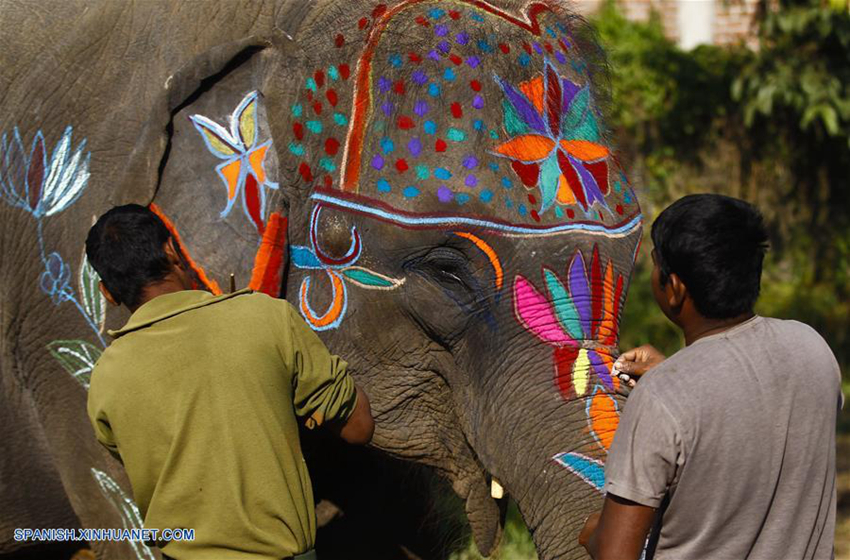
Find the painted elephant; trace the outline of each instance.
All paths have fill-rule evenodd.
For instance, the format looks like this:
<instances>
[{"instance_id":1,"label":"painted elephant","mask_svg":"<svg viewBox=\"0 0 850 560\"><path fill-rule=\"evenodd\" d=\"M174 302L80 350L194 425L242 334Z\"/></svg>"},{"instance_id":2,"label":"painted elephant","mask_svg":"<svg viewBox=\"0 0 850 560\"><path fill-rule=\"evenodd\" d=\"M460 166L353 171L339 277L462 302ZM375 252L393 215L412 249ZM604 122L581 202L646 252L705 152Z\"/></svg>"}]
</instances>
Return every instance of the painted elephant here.
<instances>
[{"instance_id":1,"label":"painted elephant","mask_svg":"<svg viewBox=\"0 0 850 560\"><path fill-rule=\"evenodd\" d=\"M587 513L599 505L603 460L617 424L623 391L611 371L617 343L619 319L640 237L641 213L634 193L612 152L598 107L605 93L604 63L586 25L558 3L492 3L481 0L374 2L34 2L9 0L0 9L1 188L0 360L3 431L0 553L16 550L13 527L130 527L141 522L120 467L94 441L85 415L86 377L107 340L103 325L118 326L127 316L106 310L81 247L92 218L118 202L150 203L171 228L200 287L216 292L245 285L290 300L333 351L348 359L351 371L370 395L377 425L372 446L381 453L429 466L460 495L477 545L486 554L498 543L504 509L490 491L500 486L516 500L542 559L577 558L576 534ZM94 542L97 557L154 557L140 544ZM347 472L348 451L315 461L325 469Z\"/></svg>"}]
</instances>

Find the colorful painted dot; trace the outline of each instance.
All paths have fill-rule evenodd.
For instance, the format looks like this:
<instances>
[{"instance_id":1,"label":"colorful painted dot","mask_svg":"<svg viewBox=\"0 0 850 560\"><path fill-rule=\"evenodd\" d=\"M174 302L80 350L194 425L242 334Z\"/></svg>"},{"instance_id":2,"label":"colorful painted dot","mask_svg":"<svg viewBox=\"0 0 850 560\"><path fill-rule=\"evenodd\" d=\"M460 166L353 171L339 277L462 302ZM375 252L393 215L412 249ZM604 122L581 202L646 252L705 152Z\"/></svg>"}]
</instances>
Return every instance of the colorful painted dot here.
<instances>
[{"instance_id":1,"label":"colorful painted dot","mask_svg":"<svg viewBox=\"0 0 850 560\"><path fill-rule=\"evenodd\" d=\"M477 44L478 48L483 52L488 53L494 52L494 48L485 40L479 40Z\"/></svg>"},{"instance_id":2,"label":"colorful painted dot","mask_svg":"<svg viewBox=\"0 0 850 560\"><path fill-rule=\"evenodd\" d=\"M498 47L503 54L509 54L510 52L510 46L504 43L500 43L499 42Z\"/></svg>"},{"instance_id":3,"label":"colorful painted dot","mask_svg":"<svg viewBox=\"0 0 850 560\"><path fill-rule=\"evenodd\" d=\"M302 156L305 152L303 145L292 142L288 146L289 151L296 156Z\"/></svg>"},{"instance_id":4,"label":"colorful painted dot","mask_svg":"<svg viewBox=\"0 0 850 560\"><path fill-rule=\"evenodd\" d=\"M451 113L454 118L458 119L463 116L463 111L461 105L457 102L453 102L450 107Z\"/></svg>"},{"instance_id":5,"label":"colorful painted dot","mask_svg":"<svg viewBox=\"0 0 850 560\"><path fill-rule=\"evenodd\" d=\"M482 23L486 20L480 15L474 12L470 12L470 18L477 22Z\"/></svg>"},{"instance_id":6,"label":"colorful painted dot","mask_svg":"<svg viewBox=\"0 0 850 560\"><path fill-rule=\"evenodd\" d=\"M622 184L620 180L616 180L613 185L614 191L618 193L622 191Z\"/></svg>"},{"instance_id":7,"label":"colorful painted dot","mask_svg":"<svg viewBox=\"0 0 850 560\"><path fill-rule=\"evenodd\" d=\"M373 126L373 130L376 132L383 132L386 128L386 121L380 120L376 120Z\"/></svg>"},{"instance_id":8,"label":"colorful painted dot","mask_svg":"<svg viewBox=\"0 0 850 560\"><path fill-rule=\"evenodd\" d=\"M345 42L344 36L341 34L337 34L334 40L334 44L336 48L341 48L344 46Z\"/></svg>"},{"instance_id":9,"label":"colorful painted dot","mask_svg":"<svg viewBox=\"0 0 850 560\"><path fill-rule=\"evenodd\" d=\"M326 139L324 148L326 153L331 156L335 156L338 151L340 145L339 141L332 137Z\"/></svg>"},{"instance_id":10,"label":"colorful painted dot","mask_svg":"<svg viewBox=\"0 0 850 560\"><path fill-rule=\"evenodd\" d=\"M564 212L563 214L563 210L560 207L556 206L555 205L554 211L556 218L560 219L563 218Z\"/></svg>"},{"instance_id":11,"label":"colorful painted dot","mask_svg":"<svg viewBox=\"0 0 850 560\"><path fill-rule=\"evenodd\" d=\"M458 44L460 45L464 45L468 44L469 40L469 36L467 32L462 32L458 34L457 34L455 39Z\"/></svg>"},{"instance_id":12,"label":"colorful painted dot","mask_svg":"<svg viewBox=\"0 0 850 560\"><path fill-rule=\"evenodd\" d=\"M429 109L428 103L422 100L418 100L414 106L414 113L421 117L428 113Z\"/></svg>"},{"instance_id":13,"label":"colorful painted dot","mask_svg":"<svg viewBox=\"0 0 850 560\"><path fill-rule=\"evenodd\" d=\"M417 165L415 168L416 177L420 180L426 180L430 176L430 172L427 166L423 165Z\"/></svg>"},{"instance_id":14,"label":"colorful painted dot","mask_svg":"<svg viewBox=\"0 0 850 560\"><path fill-rule=\"evenodd\" d=\"M432 135L436 133L437 127L435 122L431 120L426 120L423 124L423 130L428 134Z\"/></svg>"},{"instance_id":15,"label":"colorful painted dot","mask_svg":"<svg viewBox=\"0 0 850 560\"><path fill-rule=\"evenodd\" d=\"M478 181L477 177L473 174L468 174L465 180L465 185L468 187L476 187L478 183Z\"/></svg>"},{"instance_id":16,"label":"colorful painted dot","mask_svg":"<svg viewBox=\"0 0 850 560\"><path fill-rule=\"evenodd\" d=\"M401 57L398 53L394 53L389 56L389 62L393 67L398 68L402 66L402 59Z\"/></svg>"},{"instance_id":17,"label":"colorful painted dot","mask_svg":"<svg viewBox=\"0 0 850 560\"><path fill-rule=\"evenodd\" d=\"M464 157L462 164L465 168L470 169L474 169L478 164L478 160L473 154L469 154Z\"/></svg>"},{"instance_id":18,"label":"colorful painted dot","mask_svg":"<svg viewBox=\"0 0 850 560\"><path fill-rule=\"evenodd\" d=\"M392 81L382 75L378 80L378 88L381 93L387 93L391 90L392 86Z\"/></svg>"},{"instance_id":19,"label":"colorful painted dot","mask_svg":"<svg viewBox=\"0 0 850 560\"><path fill-rule=\"evenodd\" d=\"M556 22L555 24L559 31L560 31L565 34L569 32L568 31L564 24L561 22Z\"/></svg>"},{"instance_id":20,"label":"colorful painted dot","mask_svg":"<svg viewBox=\"0 0 850 560\"><path fill-rule=\"evenodd\" d=\"M379 179L376 184L378 192L387 193L391 191L391 187L387 180L383 179Z\"/></svg>"},{"instance_id":21,"label":"colorful painted dot","mask_svg":"<svg viewBox=\"0 0 850 560\"><path fill-rule=\"evenodd\" d=\"M322 157L319 162L320 167L321 167L329 172L335 171L336 167L332 159L328 157Z\"/></svg>"},{"instance_id":22,"label":"colorful painted dot","mask_svg":"<svg viewBox=\"0 0 850 560\"><path fill-rule=\"evenodd\" d=\"M450 202L454 196L452 191L445 186L446 185L441 185L437 190L437 197L440 202Z\"/></svg>"},{"instance_id":23,"label":"colorful painted dot","mask_svg":"<svg viewBox=\"0 0 850 560\"><path fill-rule=\"evenodd\" d=\"M501 183L503 187L507 189L511 189L513 186L512 180L508 177L507 176L503 176L501 180Z\"/></svg>"},{"instance_id":24,"label":"colorful painted dot","mask_svg":"<svg viewBox=\"0 0 850 560\"><path fill-rule=\"evenodd\" d=\"M546 32L550 37L555 38L556 38L556 34L552 28L547 26L546 28Z\"/></svg>"},{"instance_id":25,"label":"colorful painted dot","mask_svg":"<svg viewBox=\"0 0 850 560\"><path fill-rule=\"evenodd\" d=\"M419 189L414 186L410 185L412 186L407 186L403 191L403 195L407 198L413 198L419 195L420 193Z\"/></svg>"},{"instance_id":26,"label":"colorful painted dot","mask_svg":"<svg viewBox=\"0 0 850 560\"><path fill-rule=\"evenodd\" d=\"M479 95L475 95L472 102L472 105L475 109L479 109L483 108L483 98Z\"/></svg>"},{"instance_id":27,"label":"colorful painted dot","mask_svg":"<svg viewBox=\"0 0 850 560\"><path fill-rule=\"evenodd\" d=\"M460 14L459 12L454 10L450 10L449 12L449 16L454 20L458 20L460 18Z\"/></svg>"},{"instance_id":28,"label":"colorful painted dot","mask_svg":"<svg viewBox=\"0 0 850 560\"><path fill-rule=\"evenodd\" d=\"M456 142L460 142L465 141L467 137L465 132L463 130L456 128L449 128L446 134L446 138L452 141Z\"/></svg>"},{"instance_id":29,"label":"colorful painted dot","mask_svg":"<svg viewBox=\"0 0 850 560\"><path fill-rule=\"evenodd\" d=\"M392 140L388 137L383 137L381 140L381 147L384 154L391 154L394 150L394 144Z\"/></svg>"},{"instance_id":30,"label":"colorful painted dot","mask_svg":"<svg viewBox=\"0 0 850 560\"><path fill-rule=\"evenodd\" d=\"M441 41L437 46L437 50L443 53L443 54L447 54L450 51L451 47L450 43L446 41Z\"/></svg>"},{"instance_id":31,"label":"colorful painted dot","mask_svg":"<svg viewBox=\"0 0 850 560\"><path fill-rule=\"evenodd\" d=\"M404 95L406 90L404 81L402 80L397 80L393 85L393 90L396 94L400 95Z\"/></svg>"},{"instance_id":32,"label":"colorful painted dot","mask_svg":"<svg viewBox=\"0 0 850 560\"><path fill-rule=\"evenodd\" d=\"M505 207L509 209L513 207L513 201L510 199L506 199L505 202Z\"/></svg>"},{"instance_id":33,"label":"colorful painted dot","mask_svg":"<svg viewBox=\"0 0 850 560\"><path fill-rule=\"evenodd\" d=\"M440 55L438 54L436 50L431 50L428 54L428 58L439 62L441 59Z\"/></svg>"},{"instance_id":34,"label":"colorful painted dot","mask_svg":"<svg viewBox=\"0 0 850 560\"><path fill-rule=\"evenodd\" d=\"M477 119L473 122L473 126L475 130L481 130L484 128L484 124L482 120L478 119Z\"/></svg>"},{"instance_id":35,"label":"colorful painted dot","mask_svg":"<svg viewBox=\"0 0 850 560\"><path fill-rule=\"evenodd\" d=\"M343 126L344 126L348 124L348 119L344 114L337 112L333 115L334 122L338 125Z\"/></svg>"},{"instance_id":36,"label":"colorful painted dot","mask_svg":"<svg viewBox=\"0 0 850 560\"><path fill-rule=\"evenodd\" d=\"M554 55L557 61L561 64L566 64L567 60L565 56L559 51L555 51Z\"/></svg>"},{"instance_id":37,"label":"colorful painted dot","mask_svg":"<svg viewBox=\"0 0 850 560\"><path fill-rule=\"evenodd\" d=\"M385 101L381 106L381 108L383 112L386 116L391 116L393 112L394 108L394 104L390 101Z\"/></svg>"},{"instance_id":38,"label":"colorful painted dot","mask_svg":"<svg viewBox=\"0 0 850 560\"><path fill-rule=\"evenodd\" d=\"M525 52L518 57L518 61L521 66L524 67L528 66L528 65L530 61L530 58Z\"/></svg>"},{"instance_id":39,"label":"colorful painted dot","mask_svg":"<svg viewBox=\"0 0 850 560\"><path fill-rule=\"evenodd\" d=\"M629 193L627 192L624 194L623 201L626 204L631 204L632 200L632 199Z\"/></svg>"},{"instance_id":40,"label":"colorful painted dot","mask_svg":"<svg viewBox=\"0 0 850 560\"><path fill-rule=\"evenodd\" d=\"M468 194L464 193L460 193L456 195L455 199L459 205L463 205L464 204L470 200L470 196Z\"/></svg>"},{"instance_id":41,"label":"colorful painted dot","mask_svg":"<svg viewBox=\"0 0 850 560\"><path fill-rule=\"evenodd\" d=\"M623 215L624 211L623 206L619 204L617 204L616 207L616 211L619 215Z\"/></svg>"},{"instance_id":42,"label":"colorful painted dot","mask_svg":"<svg viewBox=\"0 0 850 560\"><path fill-rule=\"evenodd\" d=\"M525 205L523 204L519 204L517 209L520 215L524 216L526 215L528 211Z\"/></svg>"},{"instance_id":43,"label":"colorful painted dot","mask_svg":"<svg viewBox=\"0 0 850 560\"><path fill-rule=\"evenodd\" d=\"M377 154L371 159L371 164L374 169L379 170L383 169L385 162L384 158L381 155Z\"/></svg>"},{"instance_id":44,"label":"colorful painted dot","mask_svg":"<svg viewBox=\"0 0 850 560\"><path fill-rule=\"evenodd\" d=\"M449 60L456 66L458 66L462 64L463 60L459 55L453 53L449 56Z\"/></svg>"},{"instance_id":45,"label":"colorful painted dot","mask_svg":"<svg viewBox=\"0 0 850 560\"><path fill-rule=\"evenodd\" d=\"M575 213L573 209L567 209L567 215L569 219L573 219L575 217Z\"/></svg>"},{"instance_id":46,"label":"colorful painted dot","mask_svg":"<svg viewBox=\"0 0 850 560\"><path fill-rule=\"evenodd\" d=\"M444 80L451 82L455 80L456 76L454 70L450 67L449 67L445 69L443 76Z\"/></svg>"},{"instance_id":47,"label":"colorful painted dot","mask_svg":"<svg viewBox=\"0 0 850 560\"><path fill-rule=\"evenodd\" d=\"M433 173L436 178L442 180L449 180L452 176L451 172L445 168L436 168Z\"/></svg>"},{"instance_id":48,"label":"colorful painted dot","mask_svg":"<svg viewBox=\"0 0 850 560\"><path fill-rule=\"evenodd\" d=\"M466 60L467 64L472 68L476 68L480 65L481 61L477 56L469 56Z\"/></svg>"},{"instance_id":49,"label":"colorful painted dot","mask_svg":"<svg viewBox=\"0 0 850 560\"><path fill-rule=\"evenodd\" d=\"M297 117L301 117L303 113L303 106L300 104L294 104L292 107L292 112L293 116Z\"/></svg>"},{"instance_id":50,"label":"colorful painted dot","mask_svg":"<svg viewBox=\"0 0 850 560\"><path fill-rule=\"evenodd\" d=\"M312 120L306 122L305 125L312 133L317 134L321 133L323 128L321 121Z\"/></svg>"},{"instance_id":51,"label":"colorful painted dot","mask_svg":"<svg viewBox=\"0 0 850 560\"><path fill-rule=\"evenodd\" d=\"M333 65L328 68L328 76L329 76L331 80L336 81L340 78L339 71L336 66Z\"/></svg>"},{"instance_id":52,"label":"colorful painted dot","mask_svg":"<svg viewBox=\"0 0 850 560\"><path fill-rule=\"evenodd\" d=\"M408 150L414 157L418 157L420 155L422 148L422 143L418 137L412 137L408 143Z\"/></svg>"},{"instance_id":53,"label":"colorful painted dot","mask_svg":"<svg viewBox=\"0 0 850 560\"><path fill-rule=\"evenodd\" d=\"M432 8L428 13L429 17L436 20L441 19L445 14L445 10L438 8Z\"/></svg>"},{"instance_id":54,"label":"colorful painted dot","mask_svg":"<svg viewBox=\"0 0 850 560\"><path fill-rule=\"evenodd\" d=\"M316 92L317 90L317 85L314 79L314 78L311 77L306 80L306 88L311 91Z\"/></svg>"},{"instance_id":55,"label":"colorful painted dot","mask_svg":"<svg viewBox=\"0 0 850 560\"><path fill-rule=\"evenodd\" d=\"M498 172L499 168L498 164L494 162L490 162L488 165L489 169L494 172Z\"/></svg>"},{"instance_id":56,"label":"colorful painted dot","mask_svg":"<svg viewBox=\"0 0 850 560\"><path fill-rule=\"evenodd\" d=\"M441 24L434 26L434 31L437 36L443 37L447 35L448 31L448 30L447 26Z\"/></svg>"},{"instance_id":57,"label":"colorful painted dot","mask_svg":"<svg viewBox=\"0 0 850 560\"><path fill-rule=\"evenodd\" d=\"M403 115L398 117L397 124L398 128L403 130L407 130L411 129L415 127L415 123L409 116Z\"/></svg>"},{"instance_id":58,"label":"colorful painted dot","mask_svg":"<svg viewBox=\"0 0 850 560\"><path fill-rule=\"evenodd\" d=\"M492 191L488 190L484 190L480 193L479 197L481 201L487 203L491 201L493 197L493 195Z\"/></svg>"},{"instance_id":59,"label":"colorful painted dot","mask_svg":"<svg viewBox=\"0 0 850 560\"><path fill-rule=\"evenodd\" d=\"M396 170L400 173L402 173L406 172L409 168L409 167L405 159L401 158L396 160L395 165Z\"/></svg>"},{"instance_id":60,"label":"colorful painted dot","mask_svg":"<svg viewBox=\"0 0 850 560\"><path fill-rule=\"evenodd\" d=\"M536 41L533 45L534 50L539 54L543 54L543 49L541 45L537 42Z\"/></svg>"},{"instance_id":61,"label":"colorful painted dot","mask_svg":"<svg viewBox=\"0 0 850 560\"><path fill-rule=\"evenodd\" d=\"M493 139L497 139L499 138L498 133L499 132L494 129L491 129L489 132L490 137Z\"/></svg>"},{"instance_id":62,"label":"colorful painted dot","mask_svg":"<svg viewBox=\"0 0 850 560\"><path fill-rule=\"evenodd\" d=\"M435 143L435 151L438 152L445 152L445 151L447 147L446 142L441 139L437 139Z\"/></svg>"},{"instance_id":63,"label":"colorful painted dot","mask_svg":"<svg viewBox=\"0 0 850 560\"><path fill-rule=\"evenodd\" d=\"M424 85L428 80L428 76L424 71L420 70L415 70L411 76L412 81L418 85Z\"/></svg>"},{"instance_id":64,"label":"colorful painted dot","mask_svg":"<svg viewBox=\"0 0 850 560\"><path fill-rule=\"evenodd\" d=\"M429 95L433 97L437 97L440 96L440 85L435 82L433 82L429 84L428 91Z\"/></svg>"}]
</instances>

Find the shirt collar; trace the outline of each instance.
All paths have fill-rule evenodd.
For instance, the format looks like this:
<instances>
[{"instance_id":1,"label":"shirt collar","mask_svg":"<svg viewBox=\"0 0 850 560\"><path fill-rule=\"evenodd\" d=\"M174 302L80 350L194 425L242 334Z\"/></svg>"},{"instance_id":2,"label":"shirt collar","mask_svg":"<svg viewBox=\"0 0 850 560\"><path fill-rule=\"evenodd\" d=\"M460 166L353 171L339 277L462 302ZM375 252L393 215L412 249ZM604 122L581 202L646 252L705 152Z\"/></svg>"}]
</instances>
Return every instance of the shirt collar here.
<instances>
[{"instance_id":1,"label":"shirt collar","mask_svg":"<svg viewBox=\"0 0 850 560\"><path fill-rule=\"evenodd\" d=\"M216 296L206 291L192 290L186 290L160 295L140 306L130 317L126 324L120 329L107 331L109 335L116 338L128 333L151 325L162 320L172 317L187 311L208 305L240 295L253 292L251 289L244 289L232 293Z\"/></svg>"}]
</instances>

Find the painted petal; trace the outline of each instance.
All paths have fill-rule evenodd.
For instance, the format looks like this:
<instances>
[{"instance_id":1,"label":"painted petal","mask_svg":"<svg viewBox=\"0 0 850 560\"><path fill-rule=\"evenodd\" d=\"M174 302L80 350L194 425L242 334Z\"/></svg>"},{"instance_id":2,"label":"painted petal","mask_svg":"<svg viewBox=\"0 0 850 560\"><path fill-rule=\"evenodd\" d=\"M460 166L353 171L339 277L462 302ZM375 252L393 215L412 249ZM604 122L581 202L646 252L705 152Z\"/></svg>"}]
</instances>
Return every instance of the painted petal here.
<instances>
[{"instance_id":1,"label":"painted petal","mask_svg":"<svg viewBox=\"0 0 850 560\"><path fill-rule=\"evenodd\" d=\"M573 194L575 200L586 210L588 206L582 183L568 157L563 151L558 150L558 160L561 171L567 183Z\"/></svg>"},{"instance_id":2,"label":"painted petal","mask_svg":"<svg viewBox=\"0 0 850 560\"><path fill-rule=\"evenodd\" d=\"M235 139L231 137L230 133L218 124L201 115L192 115L190 118L198 131L201 135L209 151L218 158L225 159L232 157L241 151Z\"/></svg>"},{"instance_id":3,"label":"painted petal","mask_svg":"<svg viewBox=\"0 0 850 560\"><path fill-rule=\"evenodd\" d=\"M614 298L613 269L612 262L609 260L606 270L603 285L603 318L598 330L597 338L602 344L606 344L616 329L614 320L613 303Z\"/></svg>"},{"instance_id":4,"label":"painted petal","mask_svg":"<svg viewBox=\"0 0 850 560\"><path fill-rule=\"evenodd\" d=\"M608 450L613 440L616 429L619 423L619 411L617 403L610 395L597 385L591 400L588 413L591 431L597 442L604 450Z\"/></svg>"},{"instance_id":5,"label":"painted petal","mask_svg":"<svg viewBox=\"0 0 850 560\"><path fill-rule=\"evenodd\" d=\"M43 134L39 130L34 139L28 167L26 180L29 206L31 210L35 211L40 204L47 165L46 156Z\"/></svg>"},{"instance_id":6,"label":"painted petal","mask_svg":"<svg viewBox=\"0 0 850 560\"><path fill-rule=\"evenodd\" d=\"M90 176L89 165L91 154L87 153L83 156L86 141L83 140L68 160L67 154L62 155L57 159L55 150L50 164L51 170L47 178L48 187L52 176L57 176L56 181L50 190L46 187L42 198L46 209L45 215L50 216L63 210L72 204L83 192ZM66 134L70 139L71 129L70 125L66 130Z\"/></svg>"},{"instance_id":7,"label":"painted petal","mask_svg":"<svg viewBox=\"0 0 850 560\"><path fill-rule=\"evenodd\" d=\"M598 160L609 156L609 150L600 144L583 140L561 140L560 143L561 148L573 156L582 161L586 162Z\"/></svg>"},{"instance_id":8,"label":"painted petal","mask_svg":"<svg viewBox=\"0 0 850 560\"><path fill-rule=\"evenodd\" d=\"M591 298L585 266L581 251L577 251L573 257L569 266L569 274L568 289L574 304L578 310L584 338L589 338L591 330L590 326L591 318Z\"/></svg>"},{"instance_id":9,"label":"painted petal","mask_svg":"<svg viewBox=\"0 0 850 560\"><path fill-rule=\"evenodd\" d=\"M590 337L593 340L597 340L598 336L599 326L603 319L603 291L601 265L599 254L598 246L594 245L593 250L590 271L592 316L591 314L592 327Z\"/></svg>"},{"instance_id":10,"label":"painted petal","mask_svg":"<svg viewBox=\"0 0 850 560\"><path fill-rule=\"evenodd\" d=\"M502 100L502 104L504 121L505 132L511 137L528 133L529 128L523 121L519 114L510 102L506 100Z\"/></svg>"},{"instance_id":11,"label":"painted petal","mask_svg":"<svg viewBox=\"0 0 850 560\"><path fill-rule=\"evenodd\" d=\"M557 194L560 181L561 174L556 154L553 154L544 161L540 167L540 180L538 184L541 196L541 204L540 213L545 212L553 203Z\"/></svg>"},{"instance_id":12,"label":"painted petal","mask_svg":"<svg viewBox=\"0 0 850 560\"><path fill-rule=\"evenodd\" d=\"M353 283L363 288L370 289L380 289L384 290L396 288L402 284L404 280L397 280L361 267L354 266L342 269L342 274Z\"/></svg>"},{"instance_id":13,"label":"painted petal","mask_svg":"<svg viewBox=\"0 0 850 560\"><path fill-rule=\"evenodd\" d=\"M259 234L262 238L265 230L264 215L265 211L264 206L264 198L261 191L262 187L258 184L254 175L249 173L244 176L244 187L242 190L242 200L244 213L254 224Z\"/></svg>"},{"instance_id":14,"label":"painted petal","mask_svg":"<svg viewBox=\"0 0 850 560\"><path fill-rule=\"evenodd\" d=\"M592 163L585 162L583 165L591 174L594 178L599 188L603 195L606 195L610 193L609 187L608 164L606 159Z\"/></svg>"},{"instance_id":15,"label":"painted petal","mask_svg":"<svg viewBox=\"0 0 850 560\"><path fill-rule=\"evenodd\" d=\"M513 106L525 124L535 131L542 134L546 133L546 127L540 114L529 100L506 81L497 76L496 81L501 87L506 98Z\"/></svg>"},{"instance_id":16,"label":"painted petal","mask_svg":"<svg viewBox=\"0 0 850 560\"><path fill-rule=\"evenodd\" d=\"M290 257L292 262L297 268L310 269L320 269L324 267L311 249L305 246L293 245L290 248Z\"/></svg>"},{"instance_id":17,"label":"painted petal","mask_svg":"<svg viewBox=\"0 0 850 560\"><path fill-rule=\"evenodd\" d=\"M607 345L616 345L618 336L619 320L621 300L624 286L623 283L623 278L621 275L617 275L616 287L614 292L613 309L613 328L610 334L605 339L603 343Z\"/></svg>"},{"instance_id":18,"label":"painted petal","mask_svg":"<svg viewBox=\"0 0 850 560\"><path fill-rule=\"evenodd\" d=\"M556 455L553 459L572 473L580 478L599 492L603 491L605 484L605 471L602 462L575 452L567 452Z\"/></svg>"},{"instance_id":19,"label":"painted petal","mask_svg":"<svg viewBox=\"0 0 850 560\"><path fill-rule=\"evenodd\" d=\"M572 375L573 365L579 353L579 349L571 346L563 346L555 348L554 355L556 383L563 398L568 401L574 399L576 395L572 381Z\"/></svg>"},{"instance_id":20,"label":"painted petal","mask_svg":"<svg viewBox=\"0 0 850 560\"><path fill-rule=\"evenodd\" d=\"M561 82L562 92L562 107L570 107L571 104L575 96L581 89L578 85L566 78L562 78Z\"/></svg>"},{"instance_id":21,"label":"painted petal","mask_svg":"<svg viewBox=\"0 0 850 560\"><path fill-rule=\"evenodd\" d=\"M325 270L332 283L332 301L324 315L318 315L312 308L309 302L310 277L305 278L302 282L299 293L299 309L302 315L314 330L321 331L338 327L344 317L347 306L347 294L344 281L335 271Z\"/></svg>"},{"instance_id":22,"label":"painted petal","mask_svg":"<svg viewBox=\"0 0 850 560\"><path fill-rule=\"evenodd\" d=\"M521 83L520 83L518 87L523 94L531 101L539 113L543 115L544 109L544 83L542 75L535 78Z\"/></svg>"},{"instance_id":23,"label":"painted petal","mask_svg":"<svg viewBox=\"0 0 850 560\"><path fill-rule=\"evenodd\" d=\"M561 174L559 178L559 182L557 198L558 202L563 205L569 205L576 204L576 198L569 184L565 175Z\"/></svg>"},{"instance_id":24,"label":"painted petal","mask_svg":"<svg viewBox=\"0 0 850 560\"><path fill-rule=\"evenodd\" d=\"M237 159L232 162L221 164L217 169L228 190L228 209L222 215L223 218L232 206L241 183L244 183L244 178L242 172L242 159Z\"/></svg>"},{"instance_id":25,"label":"painted petal","mask_svg":"<svg viewBox=\"0 0 850 560\"><path fill-rule=\"evenodd\" d=\"M595 179L579 160L568 155L569 160L577 174L581 182L588 207L591 207L596 201L605 206L604 198L600 191Z\"/></svg>"},{"instance_id":26,"label":"painted petal","mask_svg":"<svg viewBox=\"0 0 850 560\"><path fill-rule=\"evenodd\" d=\"M553 137L558 138L560 133L560 127L562 95L560 80L553 66L547 61L545 65L546 81L546 113L548 122L549 130Z\"/></svg>"},{"instance_id":27,"label":"painted petal","mask_svg":"<svg viewBox=\"0 0 850 560\"><path fill-rule=\"evenodd\" d=\"M261 185L266 183L266 176L263 163L269 146L268 142L267 144L258 147L249 153L248 159L252 170Z\"/></svg>"},{"instance_id":28,"label":"painted petal","mask_svg":"<svg viewBox=\"0 0 850 560\"><path fill-rule=\"evenodd\" d=\"M510 163L512 168L520 179L524 186L531 188L536 187L538 183L540 171L540 167L537 163L525 164L516 160Z\"/></svg>"},{"instance_id":29,"label":"painted petal","mask_svg":"<svg viewBox=\"0 0 850 560\"><path fill-rule=\"evenodd\" d=\"M233 129L238 123L238 130L231 130L231 136L234 138L240 138L245 150L252 147L255 143L257 134L256 118L257 112L257 92L255 91L248 94L240 103L235 110L232 119Z\"/></svg>"},{"instance_id":30,"label":"painted petal","mask_svg":"<svg viewBox=\"0 0 850 560\"><path fill-rule=\"evenodd\" d=\"M526 134L511 139L495 148L495 152L506 157L526 163L537 162L547 157L552 151L556 144L552 139L545 136L533 134Z\"/></svg>"},{"instance_id":31,"label":"painted petal","mask_svg":"<svg viewBox=\"0 0 850 560\"><path fill-rule=\"evenodd\" d=\"M590 350L588 353L589 358L593 371L596 375L609 389L614 390L614 386L610 369L607 368L602 358L597 352Z\"/></svg>"},{"instance_id":32,"label":"painted petal","mask_svg":"<svg viewBox=\"0 0 850 560\"><path fill-rule=\"evenodd\" d=\"M590 111L590 91L588 87L584 87L575 94L568 108L565 112L561 126L563 131L562 136L566 138L572 137L572 132L577 129L582 127L587 116Z\"/></svg>"},{"instance_id":33,"label":"painted petal","mask_svg":"<svg viewBox=\"0 0 850 560\"><path fill-rule=\"evenodd\" d=\"M26 191L26 183L27 161L21 138L18 130L16 127L12 140L6 148L4 162L4 172L5 180L8 185L9 189L15 193L15 197L23 204L28 204L28 199Z\"/></svg>"},{"instance_id":34,"label":"painted petal","mask_svg":"<svg viewBox=\"0 0 850 560\"><path fill-rule=\"evenodd\" d=\"M557 319L552 311L549 301L539 293L531 283L519 274L514 281L514 307L517 318L526 328L546 343L555 345L574 344L573 339L566 334L560 327Z\"/></svg>"},{"instance_id":35,"label":"painted petal","mask_svg":"<svg viewBox=\"0 0 850 560\"><path fill-rule=\"evenodd\" d=\"M549 294L551 300L557 317L565 331L575 340L582 340L583 335L578 313L569 294L566 289L553 271L544 268L544 277Z\"/></svg>"},{"instance_id":36,"label":"painted petal","mask_svg":"<svg viewBox=\"0 0 850 560\"><path fill-rule=\"evenodd\" d=\"M587 393L590 377L590 369L591 365L589 359L587 349L580 349L573 366L572 378L575 391L577 396L583 396Z\"/></svg>"}]
</instances>

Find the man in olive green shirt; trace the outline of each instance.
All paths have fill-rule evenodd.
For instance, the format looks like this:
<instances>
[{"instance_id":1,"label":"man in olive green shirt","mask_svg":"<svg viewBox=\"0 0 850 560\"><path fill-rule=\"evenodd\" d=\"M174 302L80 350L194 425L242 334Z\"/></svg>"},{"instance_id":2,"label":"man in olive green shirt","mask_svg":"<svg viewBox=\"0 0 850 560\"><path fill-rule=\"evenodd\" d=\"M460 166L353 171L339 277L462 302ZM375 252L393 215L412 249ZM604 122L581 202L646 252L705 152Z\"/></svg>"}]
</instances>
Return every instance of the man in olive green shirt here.
<instances>
[{"instance_id":1,"label":"man in olive green shirt","mask_svg":"<svg viewBox=\"0 0 850 560\"><path fill-rule=\"evenodd\" d=\"M207 292L192 290L185 262L161 220L145 207L130 205L109 210L93 227L86 242L87 257L102 278L101 289L111 303L126 305L133 313L125 327L109 333L116 338L97 363L91 378L88 412L98 440L122 460L147 529L194 528L195 540L163 543L163 553L178 560L207 559L276 559L311 555L317 530L311 484L297 434L299 417L311 428L326 423L348 442L366 444L371 438L373 425L368 399L346 372L346 362L331 354L287 302L246 290L216 297Z\"/></svg>"}]
</instances>

